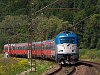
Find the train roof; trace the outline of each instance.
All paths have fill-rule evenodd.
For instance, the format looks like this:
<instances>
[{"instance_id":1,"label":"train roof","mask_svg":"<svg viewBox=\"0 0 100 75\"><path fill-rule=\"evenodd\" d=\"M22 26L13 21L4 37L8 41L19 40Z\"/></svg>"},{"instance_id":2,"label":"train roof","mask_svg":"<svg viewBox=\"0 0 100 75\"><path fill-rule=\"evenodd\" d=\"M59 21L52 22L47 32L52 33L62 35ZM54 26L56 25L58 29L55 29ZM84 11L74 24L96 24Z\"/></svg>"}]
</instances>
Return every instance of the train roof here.
<instances>
[{"instance_id":1,"label":"train roof","mask_svg":"<svg viewBox=\"0 0 100 75\"><path fill-rule=\"evenodd\" d=\"M9 45L12 46L28 46L28 43L17 43L13 44L5 44L4 47L9 46Z\"/></svg>"},{"instance_id":2,"label":"train roof","mask_svg":"<svg viewBox=\"0 0 100 75\"><path fill-rule=\"evenodd\" d=\"M63 32L59 33L56 37L56 38L67 37L77 37L77 35L72 32Z\"/></svg>"},{"instance_id":3,"label":"train roof","mask_svg":"<svg viewBox=\"0 0 100 75\"><path fill-rule=\"evenodd\" d=\"M44 44L52 44L53 40L47 40L43 41L37 42L33 42L31 43L37 45L35 46L40 46ZM9 45L7 44L4 45L4 47L10 46L8 45L13 46L17 46L15 47L22 46L28 46L30 44L26 43L17 43L13 44L9 44Z\"/></svg>"},{"instance_id":4,"label":"train roof","mask_svg":"<svg viewBox=\"0 0 100 75\"><path fill-rule=\"evenodd\" d=\"M5 44L4 47L9 46L7 45L14 46L15 46L15 44Z\"/></svg>"},{"instance_id":5,"label":"train roof","mask_svg":"<svg viewBox=\"0 0 100 75\"><path fill-rule=\"evenodd\" d=\"M28 43L17 43L14 45L19 46L28 46Z\"/></svg>"}]
</instances>

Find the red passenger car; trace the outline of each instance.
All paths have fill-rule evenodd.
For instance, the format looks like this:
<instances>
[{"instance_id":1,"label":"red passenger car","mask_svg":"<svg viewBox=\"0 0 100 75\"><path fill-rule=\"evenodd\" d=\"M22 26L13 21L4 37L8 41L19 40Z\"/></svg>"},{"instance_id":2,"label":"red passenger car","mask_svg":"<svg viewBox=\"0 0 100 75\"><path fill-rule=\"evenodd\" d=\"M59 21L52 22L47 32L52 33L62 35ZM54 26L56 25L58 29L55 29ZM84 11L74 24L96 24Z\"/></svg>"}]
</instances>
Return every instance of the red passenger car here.
<instances>
[{"instance_id":1,"label":"red passenger car","mask_svg":"<svg viewBox=\"0 0 100 75\"><path fill-rule=\"evenodd\" d=\"M12 44L8 44L4 45L4 53L5 53L11 56L18 56L27 57L29 54L30 45L32 48L32 57L46 58L48 58L53 59L51 58L55 56L55 50L54 41L52 40L47 41L49 40L46 41L40 42L34 42L33 41L32 46L30 44L26 43L22 43Z\"/></svg>"}]
</instances>

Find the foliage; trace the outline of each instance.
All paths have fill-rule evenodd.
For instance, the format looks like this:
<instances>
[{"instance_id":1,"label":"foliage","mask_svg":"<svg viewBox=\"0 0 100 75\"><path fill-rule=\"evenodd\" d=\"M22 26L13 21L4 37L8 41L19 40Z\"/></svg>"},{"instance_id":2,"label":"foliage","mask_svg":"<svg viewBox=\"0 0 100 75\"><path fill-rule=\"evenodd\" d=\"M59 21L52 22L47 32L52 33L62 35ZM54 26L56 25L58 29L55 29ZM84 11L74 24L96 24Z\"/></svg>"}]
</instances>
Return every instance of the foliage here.
<instances>
[{"instance_id":1,"label":"foliage","mask_svg":"<svg viewBox=\"0 0 100 75\"><path fill-rule=\"evenodd\" d=\"M80 49L80 51L79 49L80 59L93 61L100 62L99 59L100 61L100 50L92 49Z\"/></svg>"},{"instance_id":2,"label":"foliage","mask_svg":"<svg viewBox=\"0 0 100 75\"><path fill-rule=\"evenodd\" d=\"M36 70L38 71L32 73L26 74L29 75L40 75L44 72L45 72L51 67L53 67L51 66L55 63L53 62L52 62L41 60L35 61L37 62L36 66Z\"/></svg>"},{"instance_id":3,"label":"foliage","mask_svg":"<svg viewBox=\"0 0 100 75\"><path fill-rule=\"evenodd\" d=\"M38 13L36 13L36 15L38 19L37 21L33 19L34 16L32 16L32 20L36 22L36 25L33 26L33 32L34 36L37 41L43 40L47 40L49 38L53 38L62 30L63 30L67 29L72 31L77 34L80 40L79 41L79 48L98 49L100 49L100 29L100 0L59 0L58 2L54 3L54 4L43 10ZM16 31L6 29L6 34L1 34L0 36L2 36L0 39L0 47L1 49L3 44L7 43L7 39L9 38L14 41L11 42L26 42L28 34L27 17L28 19L30 5L29 4L29 0L1 0L0 3L0 28L4 27L11 27ZM32 0L32 3L34 3L33 7L35 7L35 12L46 6L51 3L55 1L56 0ZM49 8L79 8L79 10L72 10L68 9L64 10L53 10L47 9ZM41 12L45 14L42 16L40 14ZM20 28L13 28L17 26ZM43 24L42 22L42 18L43 16ZM42 39L38 37L42 37L44 39ZM10 38L15 38L15 40L14 40ZM0 33L2 30L1 28L1 30ZM16 36L17 33L17 38ZM28 16L25 16L26 15Z\"/></svg>"},{"instance_id":4,"label":"foliage","mask_svg":"<svg viewBox=\"0 0 100 75\"><path fill-rule=\"evenodd\" d=\"M0 75L15 75L19 73L28 69L29 67L27 63L29 62L25 59L21 60L23 59L11 58L6 59L2 58L0 62Z\"/></svg>"},{"instance_id":5,"label":"foliage","mask_svg":"<svg viewBox=\"0 0 100 75\"><path fill-rule=\"evenodd\" d=\"M21 16L23 15L19 16L11 16L9 15L4 18L6 19L1 21L3 22L0 22L0 26L1 30L0 29L1 33L0 38L1 36L0 41L0 45L2 50L4 48L2 48L4 44L8 43L9 38L10 39L10 43L12 43L17 42L15 43L20 42L24 42L28 39L26 38L27 36L27 16Z\"/></svg>"},{"instance_id":6,"label":"foliage","mask_svg":"<svg viewBox=\"0 0 100 75\"><path fill-rule=\"evenodd\" d=\"M28 63L28 60L27 59L13 58L9 58L3 59L5 58L0 58L0 75L15 75L19 74L24 71L26 71L30 69L30 67ZM37 72L33 72L27 75L34 75L32 74L39 75L44 72L48 70L50 67L51 66L55 63L47 61L41 60L35 60L36 62L36 66Z\"/></svg>"},{"instance_id":7,"label":"foliage","mask_svg":"<svg viewBox=\"0 0 100 75\"><path fill-rule=\"evenodd\" d=\"M43 18L43 22L42 19L41 21L42 17L38 17L37 30L37 32L35 32L40 34L36 35L37 38L38 36L37 40L41 41L41 38L43 39L42 40L46 40L55 38L55 37L62 29L65 30L69 27L69 23L67 21L63 21L63 20L58 18L54 16L52 16L48 18L46 17ZM42 33L42 36L41 35ZM39 39L39 37L40 37L40 38Z\"/></svg>"}]
</instances>

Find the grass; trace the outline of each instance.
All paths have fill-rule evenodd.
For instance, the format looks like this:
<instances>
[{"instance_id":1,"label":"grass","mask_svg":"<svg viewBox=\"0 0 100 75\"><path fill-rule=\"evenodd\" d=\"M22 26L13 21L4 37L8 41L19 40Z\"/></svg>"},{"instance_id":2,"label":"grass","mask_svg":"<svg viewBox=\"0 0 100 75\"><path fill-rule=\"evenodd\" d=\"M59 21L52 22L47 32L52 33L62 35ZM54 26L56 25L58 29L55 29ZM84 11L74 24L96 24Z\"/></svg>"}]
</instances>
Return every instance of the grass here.
<instances>
[{"instance_id":1,"label":"grass","mask_svg":"<svg viewBox=\"0 0 100 75\"><path fill-rule=\"evenodd\" d=\"M96 62L100 62L100 50L92 49L79 49L79 51L80 59L92 61Z\"/></svg>"},{"instance_id":2,"label":"grass","mask_svg":"<svg viewBox=\"0 0 100 75\"><path fill-rule=\"evenodd\" d=\"M36 61L37 64L36 65L36 72L32 72L32 73L26 75L40 75L44 72L48 70L54 63L52 62L41 60Z\"/></svg>"},{"instance_id":3,"label":"grass","mask_svg":"<svg viewBox=\"0 0 100 75\"><path fill-rule=\"evenodd\" d=\"M4 57L4 56L5 55L0 53L0 59Z\"/></svg>"},{"instance_id":4,"label":"grass","mask_svg":"<svg viewBox=\"0 0 100 75\"><path fill-rule=\"evenodd\" d=\"M0 62L0 75L16 75L16 74L28 69L29 67L27 63L29 62L25 59L11 58L5 58L7 59L3 58L2 58Z\"/></svg>"},{"instance_id":5,"label":"grass","mask_svg":"<svg viewBox=\"0 0 100 75\"><path fill-rule=\"evenodd\" d=\"M20 73L24 71L28 71L26 70L30 69L30 67L27 59L13 58L4 58L3 59L4 55L0 54L0 75L15 75ZM41 73L46 72L44 71L49 70L47 69L55 63L47 61L41 60L36 60L36 69L37 71L36 72L32 72L32 73L26 75L41 75Z\"/></svg>"}]
</instances>

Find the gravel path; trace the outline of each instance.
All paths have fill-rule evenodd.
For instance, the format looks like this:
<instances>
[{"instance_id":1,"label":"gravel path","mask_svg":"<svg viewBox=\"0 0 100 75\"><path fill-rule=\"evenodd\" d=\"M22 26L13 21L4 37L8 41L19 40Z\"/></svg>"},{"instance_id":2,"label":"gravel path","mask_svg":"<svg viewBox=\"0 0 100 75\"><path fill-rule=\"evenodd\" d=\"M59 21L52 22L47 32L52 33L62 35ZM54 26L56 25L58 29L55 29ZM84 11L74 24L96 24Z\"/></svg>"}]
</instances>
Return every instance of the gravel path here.
<instances>
[{"instance_id":1,"label":"gravel path","mask_svg":"<svg viewBox=\"0 0 100 75\"><path fill-rule=\"evenodd\" d=\"M75 73L72 75L100 75L100 74L95 68L83 65L79 65L81 66L77 66L76 69Z\"/></svg>"}]
</instances>

